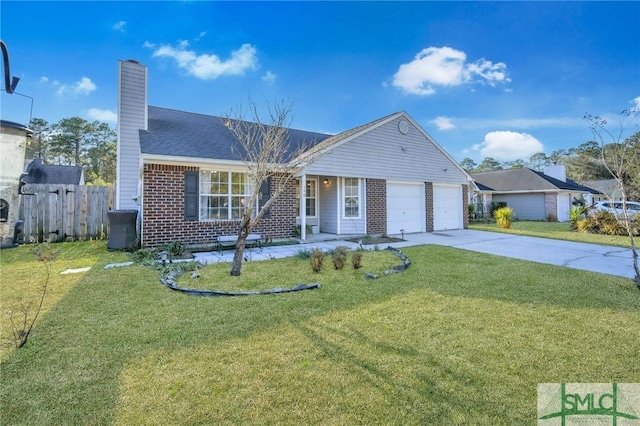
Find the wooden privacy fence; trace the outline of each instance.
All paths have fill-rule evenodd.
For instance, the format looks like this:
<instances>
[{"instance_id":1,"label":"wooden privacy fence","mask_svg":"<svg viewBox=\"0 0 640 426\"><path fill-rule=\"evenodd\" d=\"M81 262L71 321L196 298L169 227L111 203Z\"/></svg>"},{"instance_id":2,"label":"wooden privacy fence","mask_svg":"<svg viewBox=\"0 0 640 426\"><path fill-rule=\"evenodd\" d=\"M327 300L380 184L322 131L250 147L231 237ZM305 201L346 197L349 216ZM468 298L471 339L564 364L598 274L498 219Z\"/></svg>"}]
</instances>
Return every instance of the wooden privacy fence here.
<instances>
[{"instance_id":1,"label":"wooden privacy fence","mask_svg":"<svg viewBox=\"0 0 640 426\"><path fill-rule=\"evenodd\" d=\"M108 237L109 225L107 212L114 208L115 192L115 187L106 187L75 185L45 184L27 184L22 187L24 230L24 242L28 242L49 240L55 242L77 240L104 239Z\"/></svg>"}]
</instances>

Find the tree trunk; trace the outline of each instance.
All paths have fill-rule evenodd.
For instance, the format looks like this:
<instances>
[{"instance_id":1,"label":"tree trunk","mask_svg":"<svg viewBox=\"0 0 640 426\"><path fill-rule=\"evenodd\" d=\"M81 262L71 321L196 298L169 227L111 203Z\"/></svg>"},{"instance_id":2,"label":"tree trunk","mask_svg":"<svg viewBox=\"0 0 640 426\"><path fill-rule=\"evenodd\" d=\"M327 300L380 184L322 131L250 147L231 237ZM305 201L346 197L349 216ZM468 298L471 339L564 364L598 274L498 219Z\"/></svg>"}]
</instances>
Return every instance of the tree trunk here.
<instances>
[{"instance_id":1,"label":"tree trunk","mask_svg":"<svg viewBox=\"0 0 640 426\"><path fill-rule=\"evenodd\" d=\"M233 276L240 276L244 252L246 244L246 239L249 233L249 229L250 219L243 216L237 240L236 247L233 260L230 274Z\"/></svg>"}]
</instances>

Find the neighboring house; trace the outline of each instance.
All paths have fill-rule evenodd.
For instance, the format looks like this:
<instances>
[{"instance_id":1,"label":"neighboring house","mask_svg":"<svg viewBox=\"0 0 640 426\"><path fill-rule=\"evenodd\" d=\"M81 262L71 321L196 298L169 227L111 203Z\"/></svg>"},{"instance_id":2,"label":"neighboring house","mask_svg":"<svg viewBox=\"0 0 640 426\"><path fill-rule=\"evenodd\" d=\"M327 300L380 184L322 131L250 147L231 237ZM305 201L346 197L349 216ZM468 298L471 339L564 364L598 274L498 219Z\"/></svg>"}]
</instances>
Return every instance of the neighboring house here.
<instances>
[{"instance_id":1,"label":"neighboring house","mask_svg":"<svg viewBox=\"0 0 640 426\"><path fill-rule=\"evenodd\" d=\"M317 155L316 160L305 168L285 192L271 207L268 216L262 218L255 232L274 238L287 238L295 235L297 224L301 227L302 239L306 236L306 225L310 225L314 231L339 235L395 234L463 228L467 226L467 196L471 178L407 113L399 112L336 135L330 135L290 129L289 136L293 146L303 143L313 145L308 152ZM151 106L147 105L147 68L135 61L120 61L119 66L118 139L117 162L116 208L139 210L141 245L151 247L175 241L190 245L210 244L216 236L237 234L241 207L250 191L244 184L245 163L232 152L234 139L223 118ZM270 185L262 185L264 203L270 196Z\"/></svg>"},{"instance_id":2,"label":"neighboring house","mask_svg":"<svg viewBox=\"0 0 640 426\"><path fill-rule=\"evenodd\" d=\"M45 165L41 159L34 159L28 163L25 171L20 178L21 183L38 184L53 184L76 185L84 185L84 179L83 168L79 166L51 165Z\"/></svg>"},{"instance_id":3,"label":"neighboring house","mask_svg":"<svg viewBox=\"0 0 640 426\"><path fill-rule=\"evenodd\" d=\"M19 216L20 199L19 194L19 185L25 154L27 139L34 133L24 125L0 119L0 247L12 246L15 241L16 226Z\"/></svg>"},{"instance_id":4,"label":"neighboring house","mask_svg":"<svg viewBox=\"0 0 640 426\"><path fill-rule=\"evenodd\" d=\"M586 200L589 205L599 201L622 201L622 194L618 187L618 182L614 179L606 179L604 180L585 181L584 185L598 191L598 194L593 194Z\"/></svg>"},{"instance_id":5,"label":"neighboring house","mask_svg":"<svg viewBox=\"0 0 640 426\"><path fill-rule=\"evenodd\" d=\"M596 190L580 185L566 177L564 165L546 167L544 172L538 172L528 168L519 168L475 173L471 174L477 186L477 198L481 199L481 208L486 212L490 211L491 202L506 202L514 211L516 219L525 220L544 220L551 216L555 216L560 221L568 221L570 208L577 204L589 194L598 194Z\"/></svg>"}]
</instances>

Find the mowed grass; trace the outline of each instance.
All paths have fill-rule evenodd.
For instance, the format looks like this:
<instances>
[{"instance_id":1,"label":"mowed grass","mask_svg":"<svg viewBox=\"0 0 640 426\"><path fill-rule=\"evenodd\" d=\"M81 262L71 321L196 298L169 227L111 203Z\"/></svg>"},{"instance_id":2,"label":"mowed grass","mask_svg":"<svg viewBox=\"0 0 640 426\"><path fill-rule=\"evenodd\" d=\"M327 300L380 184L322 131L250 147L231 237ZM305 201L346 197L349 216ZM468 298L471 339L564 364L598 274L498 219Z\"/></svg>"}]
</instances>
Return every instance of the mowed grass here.
<instances>
[{"instance_id":1,"label":"mowed grass","mask_svg":"<svg viewBox=\"0 0 640 426\"><path fill-rule=\"evenodd\" d=\"M1 424L328 424L533 424L536 420L536 384L555 382L640 382L640 326L640 293L631 280L435 246L414 247L403 250L413 262L408 271L367 281L347 264L343 271L333 271L329 257L321 274L312 274L308 260L287 259L247 263L244 272L269 276L275 288L298 284L300 269L305 282L321 282L322 289L267 296L204 298L175 293L158 283L158 272L135 267L103 270L105 263L127 260L123 253L109 253L98 243L62 246L55 268L93 266L53 298L24 349L6 351L1 368ZM37 282L38 264L23 268L30 254L23 247L2 253L2 296L13 294ZM191 287L229 283L228 265L206 266L198 280L181 277ZM367 265L367 258L379 253L364 253L365 269L388 267L386 259ZM21 269L22 282L4 280ZM69 246L83 261L65 255Z\"/></svg>"},{"instance_id":2,"label":"mowed grass","mask_svg":"<svg viewBox=\"0 0 640 426\"><path fill-rule=\"evenodd\" d=\"M509 229L503 229L495 223L471 223L468 229L497 232L547 238L579 242L622 247L631 248L630 238L626 236L605 235L582 232L577 232L572 230L569 222L520 221L514 221Z\"/></svg>"}]
</instances>

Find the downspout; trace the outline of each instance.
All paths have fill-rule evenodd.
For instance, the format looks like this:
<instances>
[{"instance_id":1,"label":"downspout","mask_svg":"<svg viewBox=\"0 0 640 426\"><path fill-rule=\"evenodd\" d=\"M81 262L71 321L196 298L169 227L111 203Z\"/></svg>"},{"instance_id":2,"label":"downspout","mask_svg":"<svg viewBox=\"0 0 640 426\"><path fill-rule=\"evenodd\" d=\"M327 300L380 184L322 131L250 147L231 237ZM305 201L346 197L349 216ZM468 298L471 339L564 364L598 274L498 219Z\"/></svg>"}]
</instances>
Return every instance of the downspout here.
<instances>
[{"instance_id":1,"label":"downspout","mask_svg":"<svg viewBox=\"0 0 640 426\"><path fill-rule=\"evenodd\" d=\"M336 217L337 225L336 227L337 235L341 235L341 222L342 214L341 210L342 210L341 206L340 197L341 181L342 177L336 177Z\"/></svg>"}]
</instances>

